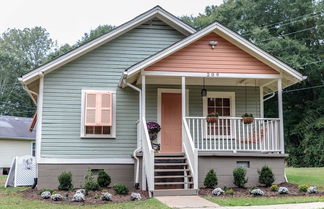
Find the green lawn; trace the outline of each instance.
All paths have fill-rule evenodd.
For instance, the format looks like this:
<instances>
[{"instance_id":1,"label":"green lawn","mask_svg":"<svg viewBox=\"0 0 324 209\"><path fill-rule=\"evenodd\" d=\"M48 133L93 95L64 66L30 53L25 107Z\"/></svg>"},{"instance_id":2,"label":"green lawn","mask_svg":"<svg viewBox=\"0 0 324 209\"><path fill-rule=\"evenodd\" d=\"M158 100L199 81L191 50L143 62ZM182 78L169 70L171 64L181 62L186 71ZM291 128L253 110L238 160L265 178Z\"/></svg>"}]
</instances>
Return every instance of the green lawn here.
<instances>
[{"instance_id":1,"label":"green lawn","mask_svg":"<svg viewBox=\"0 0 324 209\"><path fill-rule=\"evenodd\" d=\"M1 209L22 209L20 208L29 209L85 209L83 208L90 209L139 209L143 208L156 209L169 209L169 208L157 200L153 198L148 200L135 202L123 203L114 203L95 205L89 205L83 206L64 204L58 204L48 203L36 200L29 200L22 198L18 191L26 189L22 187L16 188L5 188L3 187L5 180L5 176L0 176L0 203Z\"/></svg>"},{"instance_id":2,"label":"green lawn","mask_svg":"<svg viewBox=\"0 0 324 209\"><path fill-rule=\"evenodd\" d=\"M320 190L324 190L324 167L320 168L286 168L286 174L289 182L292 183L298 184L317 185Z\"/></svg>"},{"instance_id":3,"label":"green lawn","mask_svg":"<svg viewBox=\"0 0 324 209\"><path fill-rule=\"evenodd\" d=\"M318 202L324 202L324 196L320 196L302 197L263 197L265 198L259 197L246 197L234 198L230 198L212 197L206 196L205 199L206 199L217 204L224 206L240 206L261 205L267 205L280 204L297 203Z\"/></svg>"}]
</instances>

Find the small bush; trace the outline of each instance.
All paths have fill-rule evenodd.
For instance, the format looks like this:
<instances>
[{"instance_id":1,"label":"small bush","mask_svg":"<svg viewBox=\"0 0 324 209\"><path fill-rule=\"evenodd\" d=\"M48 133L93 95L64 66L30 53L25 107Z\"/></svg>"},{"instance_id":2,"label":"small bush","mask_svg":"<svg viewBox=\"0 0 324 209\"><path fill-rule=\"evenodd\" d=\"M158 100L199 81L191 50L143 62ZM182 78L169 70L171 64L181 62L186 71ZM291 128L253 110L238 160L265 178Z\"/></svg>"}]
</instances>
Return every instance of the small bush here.
<instances>
[{"instance_id":1,"label":"small bush","mask_svg":"<svg viewBox=\"0 0 324 209\"><path fill-rule=\"evenodd\" d=\"M207 188L216 188L214 187L218 184L218 180L217 178L216 173L213 168L212 170L211 168L207 174L204 181L204 186Z\"/></svg>"},{"instance_id":2,"label":"small bush","mask_svg":"<svg viewBox=\"0 0 324 209\"><path fill-rule=\"evenodd\" d=\"M244 188L244 186L248 181L248 179L246 177L246 169L242 167L237 167L239 168L235 168L233 172L234 182L233 182L237 187Z\"/></svg>"},{"instance_id":3,"label":"small bush","mask_svg":"<svg viewBox=\"0 0 324 209\"><path fill-rule=\"evenodd\" d=\"M299 185L298 187L299 191L303 192L307 192L307 190L309 187L308 186L304 184L305 185Z\"/></svg>"},{"instance_id":4,"label":"small bush","mask_svg":"<svg viewBox=\"0 0 324 209\"><path fill-rule=\"evenodd\" d=\"M260 189L252 189L254 190L250 191L250 195L251 194L254 196L263 196L264 194L264 192Z\"/></svg>"},{"instance_id":5,"label":"small bush","mask_svg":"<svg viewBox=\"0 0 324 209\"><path fill-rule=\"evenodd\" d=\"M128 193L128 189L125 185L121 184L117 184L113 186L113 188L117 194L127 194Z\"/></svg>"},{"instance_id":6,"label":"small bush","mask_svg":"<svg viewBox=\"0 0 324 209\"><path fill-rule=\"evenodd\" d=\"M288 188L284 187L279 187L278 192L280 194L288 194L289 192Z\"/></svg>"},{"instance_id":7,"label":"small bush","mask_svg":"<svg viewBox=\"0 0 324 209\"><path fill-rule=\"evenodd\" d=\"M105 171L101 170L98 174L97 183L98 183L100 187L105 187L109 186L111 182L111 178L110 177Z\"/></svg>"},{"instance_id":8,"label":"small bush","mask_svg":"<svg viewBox=\"0 0 324 209\"><path fill-rule=\"evenodd\" d=\"M59 185L58 188L59 190L63 190L67 191L73 189L72 178L72 173L70 172L62 172L60 176L58 176Z\"/></svg>"},{"instance_id":9,"label":"small bush","mask_svg":"<svg viewBox=\"0 0 324 209\"><path fill-rule=\"evenodd\" d=\"M227 189L225 192L225 194L230 195L234 195L234 193L233 189Z\"/></svg>"},{"instance_id":10,"label":"small bush","mask_svg":"<svg viewBox=\"0 0 324 209\"><path fill-rule=\"evenodd\" d=\"M307 193L312 194L317 193L317 187L315 186L311 186L307 189Z\"/></svg>"},{"instance_id":11,"label":"small bush","mask_svg":"<svg viewBox=\"0 0 324 209\"><path fill-rule=\"evenodd\" d=\"M225 193L224 190L221 189L221 188L217 188L213 190L212 193L213 195L218 196L223 195Z\"/></svg>"},{"instance_id":12,"label":"small bush","mask_svg":"<svg viewBox=\"0 0 324 209\"><path fill-rule=\"evenodd\" d=\"M94 178L90 169L89 168L87 175L85 177L85 182L84 187L86 191L94 191L99 189L99 185L98 184L94 179Z\"/></svg>"},{"instance_id":13,"label":"small bush","mask_svg":"<svg viewBox=\"0 0 324 209\"><path fill-rule=\"evenodd\" d=\"M39 195L40 195L44 192L50 192L51 194L55 191L48 189L44 189L40 190L36 193Z\"/></svg>"},{"instance_id":14,"label":"small bush","mask_svg":"<svg viewBox=\"0 0 324 209\"><path fill-rule=\"evenodd\" d=\"M273 184L270 188L270 190L274 192L278 191L279 187L279 186L274 184L274 186Z\"/></svg>"},{"instance_id":15,"label":"small bush","mask_svg":"<svg viewBox=\"0 0 324 209\"><path fill-rule=\"evenodd\" d=\"M258 171L259 175L259 183L263 184L268 187L272 185L272 184L275 180L274 175L270 167L269 167L265 165L261 169L261 171Z\"/></svg>"}]
</instances>

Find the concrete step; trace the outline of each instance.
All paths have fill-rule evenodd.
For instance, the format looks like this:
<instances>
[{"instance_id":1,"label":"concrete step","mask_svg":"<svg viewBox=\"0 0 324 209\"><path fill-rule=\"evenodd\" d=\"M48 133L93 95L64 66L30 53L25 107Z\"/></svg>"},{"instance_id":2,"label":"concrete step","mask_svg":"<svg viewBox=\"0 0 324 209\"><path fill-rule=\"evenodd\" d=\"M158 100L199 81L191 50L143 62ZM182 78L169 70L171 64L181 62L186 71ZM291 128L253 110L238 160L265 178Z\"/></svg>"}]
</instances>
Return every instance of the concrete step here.
<instances>
[{"instance_id":1,"label":"concrete step","mask_svg":"<svg viewBox=\"0 0 324 209\"><path fill-rule=\"evenodd\" d=\"M182 185L186 184L190 185L194 183L192 182L156 182L153 184L158 185Z\"/></svg>"},{"instance_id":2,"label":"concrete step","mask_svg":"<svg viewBox=\"0 0 324 209\"><path fill-rule=\"evenodd\" d=\"M159 190L155 190L153 191L153 195L154 197L163 196L189 196L196 195L198 194L198 190L194 189L161 189Z\"/></svg>"}]
</instances>

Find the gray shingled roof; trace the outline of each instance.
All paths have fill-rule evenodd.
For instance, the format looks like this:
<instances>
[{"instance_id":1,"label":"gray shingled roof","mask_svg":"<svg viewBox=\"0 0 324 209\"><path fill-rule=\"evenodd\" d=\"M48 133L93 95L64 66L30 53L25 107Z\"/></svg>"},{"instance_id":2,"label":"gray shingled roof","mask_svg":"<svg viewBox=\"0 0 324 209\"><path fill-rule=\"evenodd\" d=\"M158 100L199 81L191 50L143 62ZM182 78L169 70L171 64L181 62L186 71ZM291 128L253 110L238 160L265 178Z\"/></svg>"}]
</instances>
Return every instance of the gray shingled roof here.
<instances>
[{"instance_id":1,"label":"gray shingled roof","mask_svg":"<svg viewBox=\"0 0 324 209\"><path fill-rule=\"evenodd\" d=\"M32 119L32 118L19 117L11 116L0 116L0 139L24 139L26 140L35 139L36 136L35 131L31 132L29 131L29 127L31 123Z\"/></svg>"}]
</instances>

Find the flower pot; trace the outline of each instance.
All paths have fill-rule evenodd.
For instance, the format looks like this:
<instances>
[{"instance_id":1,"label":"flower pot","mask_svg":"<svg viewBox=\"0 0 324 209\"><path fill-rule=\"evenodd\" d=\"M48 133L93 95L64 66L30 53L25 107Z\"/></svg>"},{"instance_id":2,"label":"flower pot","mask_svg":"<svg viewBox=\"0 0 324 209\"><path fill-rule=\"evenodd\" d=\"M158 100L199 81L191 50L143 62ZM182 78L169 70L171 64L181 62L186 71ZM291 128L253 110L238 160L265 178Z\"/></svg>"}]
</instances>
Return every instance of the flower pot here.
<instances>
[{"instance_id":1,"label":"flower pot","mask_svg":"<svg viewBox=\"0 0 324 209\"><path fill-rule=\"evenodd\" d=\"M218 117L208 117L206 118L207 122L208 123L216 123L218 121Z\"/></svg>"},{"instance_id":2,"label":"flower pot","mask_svg":"<svg viewBox=\"0 0 324 209\"><path fill-rule=\"evenodd\" d=\"M149 136L151 141L153 141L157 139L158 133L156 132L152 132L150 133L149 131Z\"/></svg>"},{"instance_id":3,"label":"flower pot","mask_svg":"<svg viewBox=\"0 0 324 209\"><path fill-rule=\"evenodd\" d=\"M254 122L254 118L252 117L242 117L243 123L246 124L250 124Z\"/></svg>"}]
</instances>

